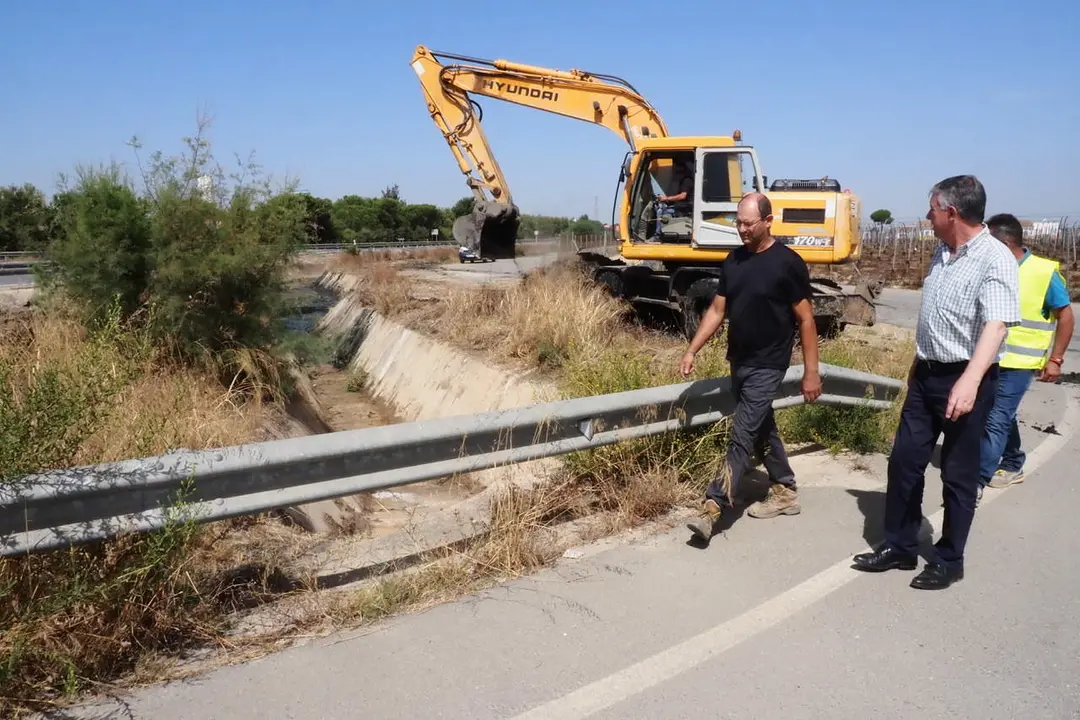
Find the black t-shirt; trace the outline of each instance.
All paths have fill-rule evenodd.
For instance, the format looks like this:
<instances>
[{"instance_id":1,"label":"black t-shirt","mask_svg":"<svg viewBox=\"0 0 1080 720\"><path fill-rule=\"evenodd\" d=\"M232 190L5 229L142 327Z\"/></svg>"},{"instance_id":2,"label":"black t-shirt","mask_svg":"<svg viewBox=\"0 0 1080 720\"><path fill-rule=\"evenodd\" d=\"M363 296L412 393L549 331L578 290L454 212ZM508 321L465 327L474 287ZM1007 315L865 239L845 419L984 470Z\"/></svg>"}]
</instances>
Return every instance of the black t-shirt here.
<instances>
[{"instance_id":1,"label":"black t-shirt","mask_svg":"<svg viewBox=\"0 0 1080 720\"><path fill-rule=\"evenodd\" d=\"M802 299L811 297L809 274L805 261L794 251L777 240L772 246L757 254L742 246L730 253L723 264L716 294L726 297L726 316L728 320L728 359L732 364L781 369L789 368L796 330L796 321L792 306Z\"/></svg>"}]
</instances>

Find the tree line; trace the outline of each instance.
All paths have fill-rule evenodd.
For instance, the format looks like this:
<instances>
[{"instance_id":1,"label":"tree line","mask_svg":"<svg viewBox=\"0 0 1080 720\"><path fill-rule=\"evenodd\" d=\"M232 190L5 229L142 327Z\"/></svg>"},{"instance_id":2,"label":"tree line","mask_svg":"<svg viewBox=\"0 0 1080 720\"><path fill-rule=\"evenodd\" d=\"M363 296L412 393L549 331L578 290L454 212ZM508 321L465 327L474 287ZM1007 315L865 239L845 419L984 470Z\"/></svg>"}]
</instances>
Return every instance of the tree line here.
<instances>
[{"instance_id":1,"label":"tree line","mask_svg":"<svg viewBox=\"0 0 1080 720\"><path fill-rule=\"evenodd\" d=\"M350 194L334 200L301 192L293 192L269 199L269 203L288 203L302 214L303 243L364 243L426 240L437 230L440 239L451 241L453 220L470 212L473 198L463 197L448 209L431 204L405 202L397 184L383 190L378 198ZM62 237L64 231L62 221L63 211L81 190L75 189L60 190L50 199L31 183L0 188L0 252L41 251ZM602 234L603 224L584 215L577 218L522 214L518 238L549 237L565 233L580 235Z\"/></svg>"}]
</instances>

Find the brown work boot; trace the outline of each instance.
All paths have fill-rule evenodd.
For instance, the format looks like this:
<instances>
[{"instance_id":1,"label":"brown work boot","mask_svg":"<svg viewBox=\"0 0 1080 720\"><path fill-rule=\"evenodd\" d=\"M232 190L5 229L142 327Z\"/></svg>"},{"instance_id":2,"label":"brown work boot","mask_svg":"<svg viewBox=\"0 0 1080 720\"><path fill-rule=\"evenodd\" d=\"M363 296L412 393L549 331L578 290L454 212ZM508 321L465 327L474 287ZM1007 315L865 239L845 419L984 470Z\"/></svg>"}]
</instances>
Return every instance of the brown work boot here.
<instances>
[{"instance_id":1,"label":"brown work boot","mask_svg":"<svg viewBox=\"0 0 1080 720\"><path fill-rule=\"evenodd\" d=\"M997 469L994 474L988 485L992 488L998 489L1008 487L1014 484L1018 484L1024 482L1024 473L1022 469L1018 471L1012 471L1001 469Z\"/></svg>"},{"instance_id":2,"label":"brown work boot","mask_svg":"<svg viewBox=\"0 0 1080 720\"><path fill-rule=\"evenodd\" d=\"M781 514L790 515L800 514L801 509L798 503L797 492L782 484L773 483L770 487L766 498L750 506L747 511L750 516L756 518L771 518Z\"/></svg>"},{"instance_id":3,"label":"brown work boot","mask_svg":"<svg viewBox=\"0 0 1080 720\"><path fill-rule=\"evenodd\" d=\"M687 526L696 536L706 541L710 540L714 532L716 524L719 520L721 515L721 508L713 499L707 499L703 504L701 516L697 519L688 523Z\"/></svg>"}]
</instances>

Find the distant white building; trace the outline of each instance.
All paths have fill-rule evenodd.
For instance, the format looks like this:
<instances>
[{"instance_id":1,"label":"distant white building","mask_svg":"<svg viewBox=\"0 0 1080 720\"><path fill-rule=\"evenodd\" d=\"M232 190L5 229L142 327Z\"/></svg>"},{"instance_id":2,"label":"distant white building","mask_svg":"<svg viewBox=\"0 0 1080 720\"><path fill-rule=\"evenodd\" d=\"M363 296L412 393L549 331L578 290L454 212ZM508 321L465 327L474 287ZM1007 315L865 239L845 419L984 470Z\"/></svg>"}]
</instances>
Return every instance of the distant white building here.
<instances>
[{"instance_id":1,"label":"distant white building","mask_svg":"<svg viewBox=\"0 0 1080 720\"><path fill-rule=\"evenodd\" d=\"M1060 230L1061 223L1060 220L1043 220L1039 221L1032 221L1024 230L1035 238L1047 238L1055 236Z\"/></svg>"},{"instance_id":2,"label":"distant white building","mask_svg":"<svg viewBox=\"0 0 1080 720\"><path fill-rule=\"evenodd\" d=\"M208 175L202 175L197 179L196 184L198 191L207 202L212 202L214 198L213 195L213 179Z\"/></svg>"}]
</instances>

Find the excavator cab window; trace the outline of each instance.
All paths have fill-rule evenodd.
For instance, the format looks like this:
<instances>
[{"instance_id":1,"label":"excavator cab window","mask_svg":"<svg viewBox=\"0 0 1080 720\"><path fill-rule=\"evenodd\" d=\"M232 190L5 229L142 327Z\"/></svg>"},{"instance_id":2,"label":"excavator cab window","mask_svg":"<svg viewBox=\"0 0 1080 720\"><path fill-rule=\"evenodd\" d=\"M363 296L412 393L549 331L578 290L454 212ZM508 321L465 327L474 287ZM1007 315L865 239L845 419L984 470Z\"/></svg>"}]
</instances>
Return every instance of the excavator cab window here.
<instances>
[{"instance_id":1,"label":"excavator cab window","mask_svg":"<svg viewBox=\"0 0 1080 720\"><path fill-rule=\"evenodd\" d=\"M705 202L731 202L733 198L729 168L729 156L725 154L711 153L705 155L702 189L702 197Z\"/></svg>"},{"instance_id":2,"label":"excavator cab window","mask_svg":"<svg viewBox=\"0 0 1080 720\"><path fill-rule=\"evenodd\" d=\"M712 152L704 155L702 199L709 203L738 203L742 197L756 189L757 181L754 164L749 154L741 152Z\"/></svg>"},{"instance_id":3,"label":"excavator cab window","mask_svg":"<svg viewBox=\"0 0 1080 720\"><path fill-rule=\"evenodd\" d=\"M743 146L734 147L699 148L697 152L699 193L696 197L694 231L695 246L724 248L740 246L741 242L735 229L735 219L738 204L745 195L762 185L756 155L753 149Z\"/></svg>"},{"instance_id":4,"label":"excavator cab window","mask_svg":"<svg viewBox=\"0 0 1080 720\"><path fill-rule=\"evenodd\" d=\"M631 222L631 231L635 239L658 243L688 243L692 236L696 168L694 153L690 151L647 151L640 162L638 175L632 185Z\"/></svg>"}]
</instances>

